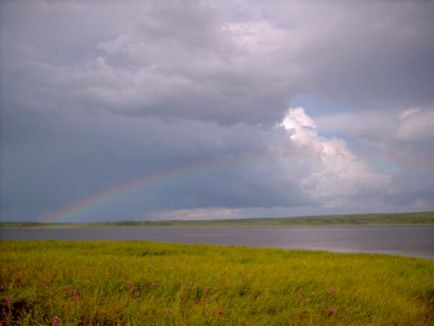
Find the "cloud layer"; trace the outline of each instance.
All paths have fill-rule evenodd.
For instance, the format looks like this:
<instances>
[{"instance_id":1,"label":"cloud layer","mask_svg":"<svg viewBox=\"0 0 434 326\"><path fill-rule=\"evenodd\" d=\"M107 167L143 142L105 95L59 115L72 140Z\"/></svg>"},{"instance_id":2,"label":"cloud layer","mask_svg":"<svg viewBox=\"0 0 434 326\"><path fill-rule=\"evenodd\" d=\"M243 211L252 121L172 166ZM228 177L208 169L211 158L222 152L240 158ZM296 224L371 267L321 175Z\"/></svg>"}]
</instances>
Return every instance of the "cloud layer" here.
<instances>
[{"instance_id":1,"label":"cloud layer","mask_svg":"<svg viewBox=\"0 0 434 326\"><path fill-rule=\"evenodd\" d=\"M193 1L107 3L90 2L11 1L1 3L0 69L1 133L1 219L39 219L52 212L102 191L141 177L161 175L191 166L203 167L196 171L139 188L71 216L67 220L97 220L106 219L231 217L425 209L434 209L434 133L434 62L434 4L430 2L324 2Z\"/></svg>"}]
</instances>

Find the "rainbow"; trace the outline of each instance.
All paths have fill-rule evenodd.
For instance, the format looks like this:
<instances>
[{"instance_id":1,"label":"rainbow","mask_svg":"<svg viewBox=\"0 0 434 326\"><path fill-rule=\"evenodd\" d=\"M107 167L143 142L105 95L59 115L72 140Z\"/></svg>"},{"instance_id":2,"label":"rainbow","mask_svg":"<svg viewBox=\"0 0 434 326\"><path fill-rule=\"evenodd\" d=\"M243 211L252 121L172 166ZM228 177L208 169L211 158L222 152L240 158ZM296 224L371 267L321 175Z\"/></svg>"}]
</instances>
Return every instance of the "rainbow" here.
<instances>
[{"instance_id":1,"label":"rainbow","mask_svg":"<svg viewBox=\"0 0 434 326\"><path fill-rule=\"evenodd\" d=\"M231 165L249 162L261 161L265 158L270 160L270 154L266 155L257 155L247 155L235 157L226 157L220 158L211 162L193 164L155 174L153 175L141 177L107 188L101 190L81 200L69 204L47 214L42 214L37 220L48 223L59 222L66 222L75 216L84 213L92 208L104 205L121 196L139 189L145 188L164 181L185 177L201 172L205 172Z\"/></svg>"}]
</instances>

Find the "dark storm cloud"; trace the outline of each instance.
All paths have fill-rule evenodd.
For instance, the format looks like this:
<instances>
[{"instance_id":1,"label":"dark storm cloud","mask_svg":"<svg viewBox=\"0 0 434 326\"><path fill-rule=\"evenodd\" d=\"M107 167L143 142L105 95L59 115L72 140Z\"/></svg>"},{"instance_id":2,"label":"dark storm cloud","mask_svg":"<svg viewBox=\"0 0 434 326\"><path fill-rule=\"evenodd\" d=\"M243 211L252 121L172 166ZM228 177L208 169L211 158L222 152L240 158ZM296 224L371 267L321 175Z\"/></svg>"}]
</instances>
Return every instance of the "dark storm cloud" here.
<instances>
[{"instance_id":1,"label":"dark storm cloud","mask_svg":"<svg viewBox=\"0 0 434 326\"><path fill-rule=\"evenodd\" d=\"M292 2L202 1L92 2L9 1L1 3L0 73L1 90L1 218L31 219L87 197L101 190L147 175L156 175L191 165L205 165L221 160L245 162L230 164L134 191L75 219L125 218L161 216L173 216L180 209L187 217L215 209L222 214L255 214L250 210L267 208L282 212L309 206L308 211L321 213L326 205L357 212L360 201L382 210L397 206L427 208L434 195L432 169L425 167L433 161L431 124L434 105L434 42L434 4L429 2ZM289 107L305 97L314 97L317 105L308 111L294 110L286 127L279 126ZM387 164L370 164L374 154ZM323 138L322 131L342 139ZM318 129L310 119L311 111L315 122L318 115ZM412 113L400 121L400 113ZM423 172L413 171L423 165Z\"/></svg>"},{"instance_id":2,"label":"dark storm cloud","mask_svg":"<svg viewBox=\"0 0 434 326\"><path fill-rule=\"evenodd\" d=\"M264 120L277 119L287 104L287 81L281 81L270 75L265 62L253 62L223 28L225 24L217 11L195 2L164 5L135 3L131 7L127 6L75 3L32 3L4 4L7 15L3 23L4 35L3 69L6 76L17 80L8 91L16 91L16 84L27 84L26 93L20 95L20 104L28 105L36 95L53 106L68 105L78 105L94 108L102 108L126 114L225 121L224 122L250 121L260 122Z\"/></svg>"},{"instance_id":3,"label":"dark storm cloud","mask_svg":"<svg viewBox=\"0 0 434 326\"><path fill-rule=\"evenodd\" d=\"M383 2L364 4L352 2L344 4L288 3L256 4L259 14L241 21L231 19L224 4L212 6L198 2L131 2L131 5L73 2L36 2L4 3L3 18L2 54L3 70L7 77L31 89L21 89L20 96L26 106L36 95L57 106L68 101L76 105L108 109L120 113L161 117L212 120L226 123L247 122L276 122L296 95L303 93L313 93L336 102L342 101L354 108L403 108L416 105L422 106L433 103L434 64L432 58L434 54L432 19L434 12L434 4L427 2Z\"/></svg>"},{"instance_id":4,"label":"dark storm cloud","mask_svg":"<svg viewBox=\"0 0 434 326\"><path fill-rule=\"evenodd\" d=\"M281 131L265 130L252 126L222 127L216 124L185 120L176 122L166 122L156 119L149 120L118 116L103 112L97 115L72 112L65 113L55 121L36 117L33 124L20 126L28 132L26 141L14 138L18 126L14 124L5 125L3 132L5 143L3 147L2 182L4 204L2 208L5 215L23 218L33 215L36 210L41 214L87 197L100 190L142 177L163 175L168 171L174 171L176 177L149 185L127 194L128 198L113 201L101 213L104 218L119 218L121 212L128 217L151 211L197 207L246 207L300 204L308 202L300 196L300 191L290 182L290 178L283 176L278 179L269 173L273 166L274 146L281 148L285 140ZM16 207L17 198L26 198L28 204ZM13 121L16 113L22 114L22 109L7 115L8 121ZM193 166L192 171L176 175L176 171ZM284 151L292 151L288 142ZM216 160L224 163L216 165Z\"/></svg>"},{"instance_id":5,"label":"dark storm cloud","mask_svg":"<svg viewBox=\"0 0 434 326\"><path fill-rule=\"evenodd\" d=\"M432 27L432 19L434 15L434 3L427 1L383 1L361 2L354 1L317 3L312 1L303 4L283 1L264 9L266 16L275 21L279 25L294 31L294 41L301 44L298 50L286 52L291 60L297 52L297 59L302 67L306 90L318 96L337 102L343 102L353 109L389 109L432 105L434 101L432 86L434 82L434 63L431 59L434 54L434 31Z\"/></svg>"}]
</instances>

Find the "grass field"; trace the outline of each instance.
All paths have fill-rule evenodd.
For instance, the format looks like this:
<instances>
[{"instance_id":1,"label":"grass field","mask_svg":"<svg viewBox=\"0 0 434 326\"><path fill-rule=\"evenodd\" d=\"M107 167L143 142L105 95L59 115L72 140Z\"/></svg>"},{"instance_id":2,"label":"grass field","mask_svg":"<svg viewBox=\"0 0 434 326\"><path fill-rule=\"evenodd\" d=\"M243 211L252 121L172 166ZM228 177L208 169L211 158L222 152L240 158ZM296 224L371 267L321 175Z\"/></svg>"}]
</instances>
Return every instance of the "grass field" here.
<instances>
[{"instance_id":1,"label":"grass field","mask_svg":"<svg viewBox=\"0 0 434 326\"><path fill-rule=\"evenodd\" d=\"M162 244L143 242L0 241L0 312L3 325L288 325L349 325L385 324L408 325L425 325L434 323L434 261L429 260L381 255L334 253L194 245Z\"/></svg>"}]
</instances>

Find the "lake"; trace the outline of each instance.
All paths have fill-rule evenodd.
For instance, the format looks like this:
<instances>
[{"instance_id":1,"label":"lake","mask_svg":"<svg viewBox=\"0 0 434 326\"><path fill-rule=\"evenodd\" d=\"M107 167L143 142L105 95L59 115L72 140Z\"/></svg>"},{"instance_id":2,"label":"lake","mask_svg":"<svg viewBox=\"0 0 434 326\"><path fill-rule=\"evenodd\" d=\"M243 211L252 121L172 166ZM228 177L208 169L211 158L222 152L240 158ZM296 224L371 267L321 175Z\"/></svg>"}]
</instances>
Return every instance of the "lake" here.
<instances>
[{"instance_id":1,"label":"lake","mask_svg":"<svg viewBox=\"0 0 434 326\"><path fill-rule=\"evenodd\" d=\"M361 252L393 254L429 258L434 259L434 226L319 226L315 227L293 226L219 227L93 227L71 228L8 228L0 229L0 239L9 240L147 240L161 242L199 243L222 245L236 245L260 247L273 247L293 249L326 250L340 252Z\"/></svg>"}]
</instances>

